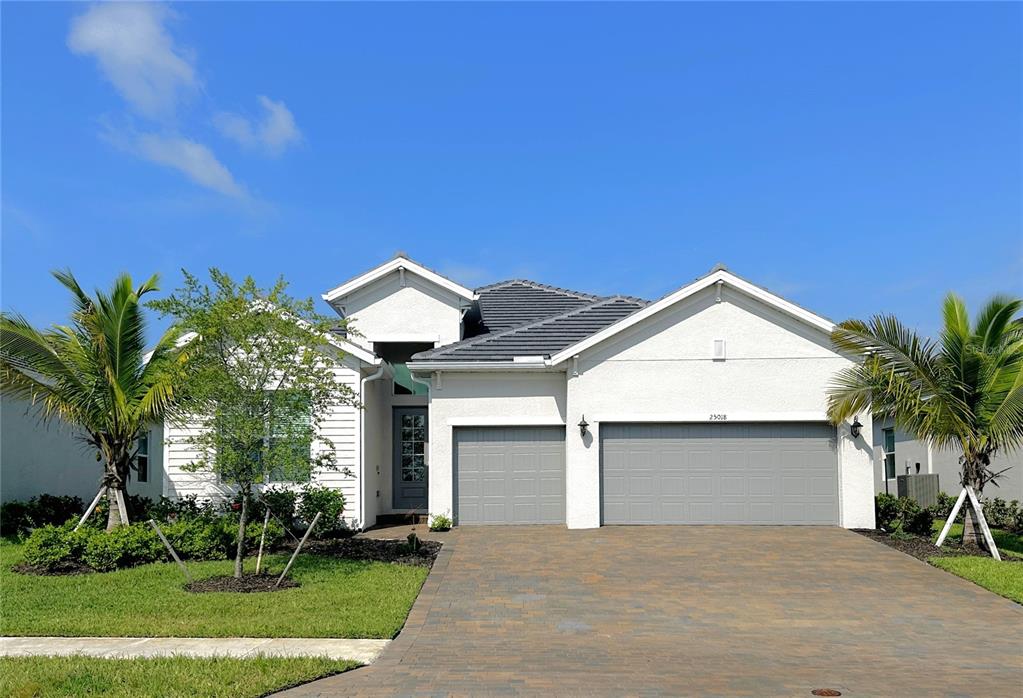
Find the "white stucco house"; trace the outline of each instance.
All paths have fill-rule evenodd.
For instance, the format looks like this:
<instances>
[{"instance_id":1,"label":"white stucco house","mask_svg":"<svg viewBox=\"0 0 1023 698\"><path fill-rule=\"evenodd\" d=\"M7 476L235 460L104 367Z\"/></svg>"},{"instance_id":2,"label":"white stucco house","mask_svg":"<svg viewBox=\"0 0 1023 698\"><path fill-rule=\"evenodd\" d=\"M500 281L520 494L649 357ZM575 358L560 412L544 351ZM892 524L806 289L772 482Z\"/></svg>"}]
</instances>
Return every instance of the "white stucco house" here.
<instances>
[{"instance_id":1,"label":"white stucco house","mask_svg":"<svg viewBox=\"0 0 1023 698\"><path fill-rule=\"evenodd\" d=\"M312 480L344 491L350 524L364 529L388 514L450 514L458 525L546 523L584 529L609 524L815 524L872 528L875 485L871 415L858 415L863 429L854 437L850 423L832 427L825 418L826 388L833 374L851 362L830 347L831 322L720 267L655 302L624 296L603 297L516 279L472 290L401 255L322 294L325 301L357 331L336 338L345 355L336 375L353 388L363 407L338 406L323 421L342 469L314 472ZM166 424L157 434L165 496L221 497L228 494L213 475L183 469L197 457L187 442L187 428Z\"/></svg>"},{"instance_id":2,"label":"white stucco house","mask_svg":"<svg viewBox=\"0 0 1023 698\"><path fill-rule=\"evenodd\" d=\"M876 420L873 435L875 448L883 455L881 459L875 459L875 491L897 494L897 479L899 475L937 474L940 491L956 496L961 489L961 465L959 459L961 454L949 449L940 449L925 441L919 440L895 426L891 420ZM1014 500L1023 502L1023 451L997 453L990 465L995 472L1004 471L997 484L989 484L984 491L984 498L999 498L1009 502Z\"/></svg>"},{"instance_id":3,"label":"white stucco house","mask_svg":"<svg viewBox=\"0 0 1023 698\"><path fill-rule=\"evenodd\" d=\"M24 500L42 494L78 496L87 504L97 493L103 473L103 464L97 459L95 449L85 443L80 433L58 418L43 424L36 409L29 402L0 394L0 501ZM162 425L152 425L139 440L139 457L127 487L129 493L159 500L165 486L162 462Z\"/></svg>"}]
</instances>

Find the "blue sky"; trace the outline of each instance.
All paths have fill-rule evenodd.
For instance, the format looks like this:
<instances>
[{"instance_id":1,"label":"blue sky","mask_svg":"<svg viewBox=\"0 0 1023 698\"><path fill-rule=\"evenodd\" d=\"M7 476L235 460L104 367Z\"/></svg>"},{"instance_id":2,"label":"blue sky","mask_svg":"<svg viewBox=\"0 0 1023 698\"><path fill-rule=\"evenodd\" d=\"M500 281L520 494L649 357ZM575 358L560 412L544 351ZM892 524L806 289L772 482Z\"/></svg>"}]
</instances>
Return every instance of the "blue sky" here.
<instances>
[{"instance_id":1,"label":"blue sky","mask_svg":"<svg viewBox=\"0 0 1023 698\"><path fill-rule=\"evenodd\" d=\"M975 305L997 290L1023 295L1023 10L1020 4L337 4L197 3L135 7L3 3L2 10L2 304L43 325L64 320L70 303L47 270L69 266L87 286L104 285L122 269L140 278L159 271L167 290L179 284L181 267L198 272L212 265L268 283L283 273L297 295L315 295L401 251L469 286L520 276L585 291L659 297L724 261L731 269L833 319L891 311L928 333L935 329L942 294L955 289Z\"/></svg>"}]
</instances>

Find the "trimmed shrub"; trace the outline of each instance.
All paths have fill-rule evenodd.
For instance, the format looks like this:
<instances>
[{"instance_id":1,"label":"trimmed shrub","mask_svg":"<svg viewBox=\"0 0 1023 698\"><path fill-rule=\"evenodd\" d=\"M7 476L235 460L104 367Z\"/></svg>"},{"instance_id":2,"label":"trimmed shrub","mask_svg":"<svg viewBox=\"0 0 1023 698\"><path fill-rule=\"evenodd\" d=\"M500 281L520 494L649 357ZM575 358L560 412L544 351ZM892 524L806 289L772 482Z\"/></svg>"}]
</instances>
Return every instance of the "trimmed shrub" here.
<instances>
[{"instance_id":1,"label":"trimmed shrub","mask_svg":"<svg viewBox=\"0 0 1023 698\"><path fill-rule=\"evenodd\" d=\"M899 511L898 498L886 493L881 493L876 495L875 500L875 514L877 526L886 530L890 530L894 527L894 523L899 519Z\"/></svg>"},{"instance_id":2,"label":"trimmed shrub","mask_svg":"<svg viewBox=\"0 0 1023 698\"><path fill-rule=\"evenodd\" d=\"M48 525L38 528L31 533L25 543L23 550L24 558L28 564L49 570L55 569L61 565L79 561L82 546L77 543L84 540L84 536L73 537L72 531L66 527Z\"/></svg>"},{"instance_id":3,"label":"trimmed shrub","mask_svg":"<svg viewBox=\"0 0 1023 698\"><path fill-rule=\"evenodd\" d=\"M904 518L904 527L907 533L923 536L931 536L934 517L930 510L918 506L916 511Z\"/></svg>"},{"instance_id":4,"label":"trimmed shrub","mask_svg":"<svg viewBox=\"0 0 1023 698\"><path fill-rule=\"evenodd\" d=\"M984 500L983 508L985 516L990 526L996 528L1011 530L1019 512L1019 502L1016 500L1009 502L999 498L993 498Z\"/></svg>"},{"instance_id":5,"label":"trimmed shrub","mask_svg":"<svg viewBox=\"0 0 1023 698\"><path fill-rule=\"evenodd\" d=\"M877 526L888 531L895 531L929 537L934 519L934 513L932 509L924 509L913 499L906 497L895 497L884 493L875 496L875 509Z\"/></svg>"},{"instance_id":6,"label":"trimmed shrub","mask_svg":"<svg viewBox=\"0 0 1023 698\"><path fill-rule=\"evenodd\" d=\"M59 496L42 494L31 498L27 502L15 501L4 503L0 508L0 534L8 536L28 536L33 529L48 525L59 526L70 520L80 517L85 507L83 501L78 496Z\"/></svg>"},{"instance_id":7,"label":"trimmed shrub","mask_svg":"<svg viewBox=\"0 0 1023 698\"><path fill-rule=\"evenodd\" d=\"M149 508L149 517L158 521L173 521L187 519L197 519L201 518L211 520L216 518L221 514L217 506L211 500L199 500L197 495L193 494L177 499L172 499L161 496L160 500Z\"/></svg>"},{"instance_id":8,"label":"trimmed shrub","mask_svg":"<svg viewBox=\"0 0 1023 698\"><path fill-rule=\"evenodd\" d=\"M95 533L90 535L82 556L82 562L99 571L107 571L120 568L132 567L161 560L166 554L166 550L156 533L147 524L133 524L125 526L120 526L109 532Z\"/></svg>"},{"instance_id":9,"label":"trimmed shrub","mask_svg":"<svg viewBox=\"0 0 1023 698\"><path fill-rule=\"evenodd\" d=\"M955 503L956 498L944 492L939 492L937 496L937 502L929 508L936 519L947 519Z\"/></svg>"},{"instance_id":10,"label":"trimmed shrub","mask_svg":"<svg viewBox=\"0 0 1023 698\"><path fill-rule=\"evenodd\" d=\"M280 523L271 518L267 525L264 549L273 549L279 546L283 541L285 537L285 529ZM261 521L248 523L246 527L246 542L247 548L252 549L258 548L260 538L263 528L263 522ZM237 541L237 525L235 525L231 535L232 555Z\"/></svg>"},{"instance_id":11,"label":"trimmed shrub","mask_svg":"<svg viewBox=\"0 0 1023 698\"><path fill-rule=\"evenodd\" d=\"M339 537L351 533L342 517L344 512L345 500L342 491L322 486L312 485L307 485L303 488L297 511L297 517L303 525L308 526L319 512L323 513L312 535L322 538Z\"/></svg>"},{"instance_id":12,"label":"trimmed shrub","mask_svg":"<svg viewBox=\"0 0 1023 698\"><path fill-rule=\"evenodd\" d=\"M161 525L161 529L182 559L207 560L221 560L228 558L228 553L236 538L217 521L209 521L197 518L179 520Z\"/></svg>"}]
</instances>

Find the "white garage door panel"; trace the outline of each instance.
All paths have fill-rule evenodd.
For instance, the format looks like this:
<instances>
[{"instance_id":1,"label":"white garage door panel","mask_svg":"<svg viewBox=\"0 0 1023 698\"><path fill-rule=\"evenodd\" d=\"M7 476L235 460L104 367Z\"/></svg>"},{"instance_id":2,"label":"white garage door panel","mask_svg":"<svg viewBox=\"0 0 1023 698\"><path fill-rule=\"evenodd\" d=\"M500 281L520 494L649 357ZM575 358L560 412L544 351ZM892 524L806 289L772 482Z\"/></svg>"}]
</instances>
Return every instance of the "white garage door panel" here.
<instances>
[{"instance_id":1,"label":"white garage door panel","mask_svg":"<svg viewBox=\"0 0 1023 698\"><path fill-rule=\"evenodd\" d=\"M745 424L601 424L601 490L603 523L614 524L836 524L839 520L837 459L834 428L824 423L779 423Z\"/></svg>"}]
</instances>

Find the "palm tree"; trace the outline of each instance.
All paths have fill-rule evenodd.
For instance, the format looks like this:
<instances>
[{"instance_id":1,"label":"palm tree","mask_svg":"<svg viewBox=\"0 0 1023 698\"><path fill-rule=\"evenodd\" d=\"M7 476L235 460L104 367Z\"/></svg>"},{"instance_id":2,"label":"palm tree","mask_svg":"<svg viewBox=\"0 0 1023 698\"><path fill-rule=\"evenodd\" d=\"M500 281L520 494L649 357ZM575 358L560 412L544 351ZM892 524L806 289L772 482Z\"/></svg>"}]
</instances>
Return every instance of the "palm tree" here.
<instances>
[{"instance_id":1,"label":"palm tree","mask_svg":"<svg viewBox=\"0 0 1023 698\"><path fill-rule=\"evenodd\" d=\"M81 431L83 440L95 449L105 464L100 486L106 488L109 501L107 531L123 523L115 502L118 490L123 495L136 455L138 437L149 425L162 419L174 398L175 370L184 356L174 347L178 331L172 328L164 334L147 358L144 342L145 325L140 300L145 294L157 290L157 275L134 289L130 275L119 275L108 295L98 290L93 298L85 294L70 271L53 272L54 277L72 293L74 304L70 326L54 326L47 330L36 330L19 314L4 313L0 318L0 385L5 394L30 401L44 421L58 418Z\"/></svg>"},{"instance_id":2,"label":"palm tree","mask_svg":"<svg viewBox=\"0 0 1023 698\"><path fill-rule=\"evenodd\" d=\"M898 427L941 449L954 449L960 453L962 486L971 486L980 497L985 485L995 481L1004 471L993 471L990 464L995 453L1023 447L1023 318L1019 317L1023 300L997 295L983 307L972 326L963 300L950 293L943 302L943 327L938 341L922 338L892 316L875 316L868 322L849 320L838 325L831 336L834 344L841 351L861 357L861 362L840 372L829 387L828 416L835 424L868 409L876 416L892 418ZM964 529L964 544L984 545L979 536L977 514L968 505Z\"/></svg>"}]
</instances>

